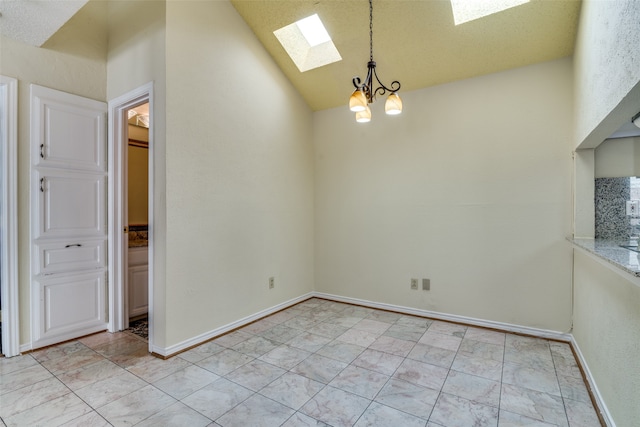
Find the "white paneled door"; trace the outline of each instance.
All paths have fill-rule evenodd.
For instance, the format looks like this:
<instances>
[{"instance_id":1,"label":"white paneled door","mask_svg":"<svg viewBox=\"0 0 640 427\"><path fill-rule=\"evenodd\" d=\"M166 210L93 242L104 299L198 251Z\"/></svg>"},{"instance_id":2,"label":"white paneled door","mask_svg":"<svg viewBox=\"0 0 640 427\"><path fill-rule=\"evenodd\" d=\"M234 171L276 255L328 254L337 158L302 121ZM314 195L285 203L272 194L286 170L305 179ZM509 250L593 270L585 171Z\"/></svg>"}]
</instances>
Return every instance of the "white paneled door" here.
<instances>
[{"instance_id":1,"label":"white paneled door","mask_svg":"<svg viewBox=\"0 0 640 427\"><path fill-rule=\"evenodd\" d=\"M107 237L106 103L31 84L31 194L32 348L37 348L107 329L106 245Z\"/></svg>"}]
</instances>

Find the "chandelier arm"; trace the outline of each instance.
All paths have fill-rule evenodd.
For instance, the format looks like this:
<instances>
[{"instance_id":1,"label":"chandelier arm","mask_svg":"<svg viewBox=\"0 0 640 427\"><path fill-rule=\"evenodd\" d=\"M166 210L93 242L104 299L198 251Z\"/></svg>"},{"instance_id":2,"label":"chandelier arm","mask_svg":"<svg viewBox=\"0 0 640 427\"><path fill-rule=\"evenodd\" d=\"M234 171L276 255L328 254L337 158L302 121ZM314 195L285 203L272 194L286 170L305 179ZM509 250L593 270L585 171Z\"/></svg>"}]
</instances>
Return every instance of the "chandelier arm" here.
<instances>
[{"instance_id":1,"label":"chandelier arm","mask_svg":"<svg viewBox=\"0 0 640 427\"><path fill-rule=\"evenodd\" d=\"M399 81L393 81L390 85L390 87L385 86L381 81L377 75L377 73L374 66L373 71L376 80L380 86L373 92L374 98L376 94L377 95L383 95L387 92L394 93L400 90L401 85Z\"/></svg>"}]
</instances>

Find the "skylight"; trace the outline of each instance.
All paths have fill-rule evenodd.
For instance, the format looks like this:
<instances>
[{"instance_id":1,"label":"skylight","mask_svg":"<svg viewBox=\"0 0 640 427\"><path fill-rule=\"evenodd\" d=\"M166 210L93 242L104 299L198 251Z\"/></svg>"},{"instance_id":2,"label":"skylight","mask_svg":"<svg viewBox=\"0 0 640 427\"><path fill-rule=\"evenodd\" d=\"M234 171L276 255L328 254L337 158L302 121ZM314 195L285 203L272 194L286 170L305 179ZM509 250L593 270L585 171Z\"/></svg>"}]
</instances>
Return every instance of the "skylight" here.
<instances>
[{"instance_id":1,"label":"skylight","mask_svg":"<svg viewBox=\"0 0 640 427\"><path fill-rule=\"evenodd\" d=\"M458 25L503 11L529 2L529 0L450 0L453 11L455 25Z\"/></svg>"},{"instance_id":2,"label":"skylight","mask_svg":"<svg viewBox=\"0 0 640 427\"><path fill-rule=\"evenodd\" d=\"M317 14L313 15L295 22L296 24L311 47L313 47L332 40Z\"/></svg>"},{"instance_id":3,"label":"skylight","mask_svg":"<svg viewBox=\"0 0 640 427\"><path fill-rule=\"evenodd\" d=\"M339 61L342 59L320 19L317 14L313 15L286 26L273 32L300 71L303 72L335 62Z\"/></svg>"}]
</instances>

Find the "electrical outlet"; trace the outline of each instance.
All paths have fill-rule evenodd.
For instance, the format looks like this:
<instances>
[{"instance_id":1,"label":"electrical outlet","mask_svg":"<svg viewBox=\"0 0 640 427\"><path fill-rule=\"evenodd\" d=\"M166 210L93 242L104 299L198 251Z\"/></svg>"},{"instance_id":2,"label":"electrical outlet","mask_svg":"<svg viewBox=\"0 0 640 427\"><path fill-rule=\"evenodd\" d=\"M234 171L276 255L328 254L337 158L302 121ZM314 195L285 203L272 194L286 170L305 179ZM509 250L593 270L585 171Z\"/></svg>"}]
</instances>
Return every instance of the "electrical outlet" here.
<instances>
[{"instance_id":1,"label":"electrical outlet","mask_svg":"<svg viewBox=\"0 0 640 427\"><path fill-rule=\"evenodd\" d=\"M270 277L268 282L269 284L269 289L273 289L275 286L275 279L274 277Z\"/></svg>"},{"instance_id":2,"label":"electrical outlet","mask_svg":"<svg viewBox=\"0 0 640 427\"><path fill-rule=\"evenodd\" d=\"M412 277L410 284L411 282L411 289L413 290L417 290L418 288L418 279L413 279Z\"/></svg>"},{"instance_id":3,"label":"electrical outlet","mask_svg":"<svg viewBox=\"0 0 640 427\"><path fill-rule=\"evenodd\" d=\"M640 211L640 201L638 200L630 200L626 201L626 215L629 216L638 216Z\"/></svg>"},{"instance_id":4,"label":"electrical outlet","mask_svg":"<svg viewBox=\"0 0 640 427\"><path fill-rule=\"evenodd\" d=\"M426 291L429 291L430 289L430 279L424 279L423 277L422 282L422 289Z\"/></svg>"}]
</instances>

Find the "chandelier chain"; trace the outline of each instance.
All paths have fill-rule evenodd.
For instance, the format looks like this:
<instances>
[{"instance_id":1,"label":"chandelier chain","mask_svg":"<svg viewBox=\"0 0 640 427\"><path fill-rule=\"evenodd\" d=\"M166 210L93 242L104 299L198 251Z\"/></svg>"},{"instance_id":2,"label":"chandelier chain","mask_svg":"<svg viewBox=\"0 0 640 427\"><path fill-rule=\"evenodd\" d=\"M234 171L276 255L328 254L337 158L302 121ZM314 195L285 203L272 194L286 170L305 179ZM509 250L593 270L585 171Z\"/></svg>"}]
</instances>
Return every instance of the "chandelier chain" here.
<instances>
[{"instance_id":1,"label":"chandelier chain","mask_svg":"<svg viewBox=\"0 0 640 427\"><path fill-rule=\"evenodd\" d=\"M372 0L369 0L370 10L370 61L373 61L373 13Z\"/></svg>"}]
</instances>

